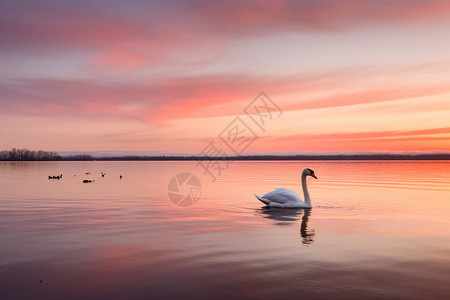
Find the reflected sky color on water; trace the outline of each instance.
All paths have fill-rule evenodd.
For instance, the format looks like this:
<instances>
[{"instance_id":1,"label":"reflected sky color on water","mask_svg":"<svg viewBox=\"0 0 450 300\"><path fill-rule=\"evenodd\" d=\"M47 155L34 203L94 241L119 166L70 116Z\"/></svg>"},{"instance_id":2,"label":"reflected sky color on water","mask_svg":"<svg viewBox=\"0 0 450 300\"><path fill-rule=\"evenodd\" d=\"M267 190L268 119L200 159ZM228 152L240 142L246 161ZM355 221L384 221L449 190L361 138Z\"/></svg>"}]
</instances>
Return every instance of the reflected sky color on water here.
<instances>
[{"instance_id":1,"label":"reflected sky color on water","mask_svg":"<svg viewBox=\"0 0 450 300\"><path fill-rule=\"evenodd\" d=\"M174 298L217 299L296 298L337 299L448 299L450 295L450 220L450 162L232 162L229 169L214 183L195 168L195 162L0 162L0 299L124 299ZM301 194L300 173L304 167L313 168L319 180L307 180L314 208L308 210L266 209L251 193L263 194L276 187L290 188ZM167 197L167 186L170 179L180 172L194 172L202 182L202 196L193 207L182 208L173 204ZM61 180L49 180L47 176L62 174ZM96 180L91 183L82 183L83 179Z\"/></svg>"}]
</instances>

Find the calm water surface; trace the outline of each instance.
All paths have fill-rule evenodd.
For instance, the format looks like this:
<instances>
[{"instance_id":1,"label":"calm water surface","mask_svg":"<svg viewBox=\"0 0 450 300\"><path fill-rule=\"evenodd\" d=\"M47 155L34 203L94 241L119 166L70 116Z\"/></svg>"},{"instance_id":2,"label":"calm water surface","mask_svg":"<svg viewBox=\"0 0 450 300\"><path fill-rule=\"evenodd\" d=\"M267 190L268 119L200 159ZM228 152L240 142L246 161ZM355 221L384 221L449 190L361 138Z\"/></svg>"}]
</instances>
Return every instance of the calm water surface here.
<instances>
[{"instance_id":1,"label":"calm water surface","mask_svg":"<svg viewBox=\"0 0 450 300\"><path fill-rule=\"evenodd\" d=\"M0 162L0 299L235 299L450 299L450 162L409 162L233 162L214 183L192 162ZM267 210L251 193L262 194L281 186L301 192L300 173L305 166L313 169L319 179L307 179L314 208L310 210ZM187 208L176 207L167 197L167 186L170 179L179 172L193 172L202 182L202 197L194 206ZM62 174L62 180L49 180L48 175ZM82 183L83 179L96 180L92 183Z\"/></svg>"}]
</instances>

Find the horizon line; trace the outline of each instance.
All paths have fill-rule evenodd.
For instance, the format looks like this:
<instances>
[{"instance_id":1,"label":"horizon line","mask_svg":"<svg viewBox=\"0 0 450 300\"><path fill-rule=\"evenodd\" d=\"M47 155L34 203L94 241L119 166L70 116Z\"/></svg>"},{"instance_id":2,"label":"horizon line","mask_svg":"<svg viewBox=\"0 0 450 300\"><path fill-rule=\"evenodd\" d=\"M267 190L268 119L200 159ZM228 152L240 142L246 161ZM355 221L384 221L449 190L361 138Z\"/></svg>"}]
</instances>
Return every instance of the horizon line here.
<instances>
[{"instance_id":1,"label":"horizon line","mask_svg":"<svg viewBox=\"0 0 450 300\"><path fill-rule=\"evenodd\" d=\"M299 151L277 152L249 152L237 154L231 153L221 153L230 157L262 156L275 156L279 157L294 156L341 156L376 155L412 156L419 155L450 155L450 151L440 150L433 150L429 151L322 151ZM188 152L158 151L120 150L106 150L84 151L77 151L64 150L60 151L53 151L62 156L83 155L90 155L95 158L136 156L141 157L162 157L166 156L173 157L198 157L205 156L198 152L194 153Z\"/></svg>"}]
</instances>

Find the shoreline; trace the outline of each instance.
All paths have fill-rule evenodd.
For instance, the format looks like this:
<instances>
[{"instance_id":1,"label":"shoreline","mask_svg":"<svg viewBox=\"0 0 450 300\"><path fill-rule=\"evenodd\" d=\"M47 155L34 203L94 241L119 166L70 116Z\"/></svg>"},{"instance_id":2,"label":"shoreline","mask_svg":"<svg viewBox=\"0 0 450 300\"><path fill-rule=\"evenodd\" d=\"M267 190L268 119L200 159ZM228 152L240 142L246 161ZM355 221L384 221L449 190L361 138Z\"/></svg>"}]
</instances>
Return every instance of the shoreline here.
<instances>
[{"instance_id":1,"label":"shoreline","mask_svg":"<svg viewBox=\"0 0 450 300\"><path fill-rule=\"evenodd\" d=\"M397 155L389 154L378 154L376 155L289 155L285 156L269 155L245 156L222 156L218 157L210 156L132 156L110 157L85 157L81 158L61 157L54 159L14 159L0 160L1 161L209 161L273 161L372 161L427 161L436 160L440 161L445 160L450 160L450 154L429 154L407 155L402 154Z\"/></svg>"}]
</instances>

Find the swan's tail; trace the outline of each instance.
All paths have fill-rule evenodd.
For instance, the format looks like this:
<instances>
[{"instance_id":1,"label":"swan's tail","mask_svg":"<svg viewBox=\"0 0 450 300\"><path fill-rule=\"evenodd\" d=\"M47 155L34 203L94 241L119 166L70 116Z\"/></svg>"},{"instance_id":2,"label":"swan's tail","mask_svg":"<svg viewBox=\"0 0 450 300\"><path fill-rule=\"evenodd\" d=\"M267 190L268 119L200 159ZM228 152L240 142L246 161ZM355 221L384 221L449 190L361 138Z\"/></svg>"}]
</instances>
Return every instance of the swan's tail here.
<instances>
[{"instance_id":1,"label":"swan's tail","mask_svg":"<svg viewBox=\"0 0 450 300\"><path fill-rule=\"evenodd\" d=\"M268 205L270 204L270 200L265 199L255 194L253 194L256 198L265 204Z\"/></svg>"}]
</instances>

